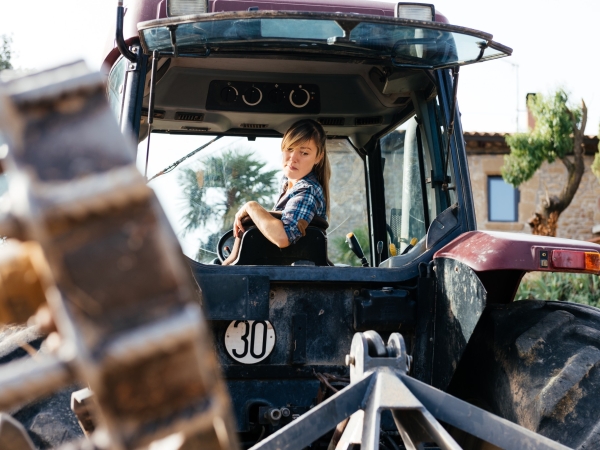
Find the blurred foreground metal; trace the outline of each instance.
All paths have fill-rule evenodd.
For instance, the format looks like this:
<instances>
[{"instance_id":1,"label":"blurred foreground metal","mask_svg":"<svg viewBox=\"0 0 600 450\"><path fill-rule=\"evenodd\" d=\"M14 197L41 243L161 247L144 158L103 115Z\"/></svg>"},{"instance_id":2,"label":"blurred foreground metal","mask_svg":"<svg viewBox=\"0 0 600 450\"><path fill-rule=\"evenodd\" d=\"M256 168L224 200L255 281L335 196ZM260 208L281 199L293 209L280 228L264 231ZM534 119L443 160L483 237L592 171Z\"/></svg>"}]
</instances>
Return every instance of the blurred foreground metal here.
<instances>
[{"instance_id":1,"label":"blurred foreground metal","mask_svg":"<svg viewBox=\"0 0 600 450\"><path fill-rule=\"evenodd\" d=\"M51 355L22 360L0 367L0 409L7 409L75 382L87 384L94 393L94 422L97 426L85 448L138 448L177 433L169 448L185 446L185 442L201 442L205 449L236 449L237 445L229 404L197 298L196 287L174 235L155 196L135 166L133 143L126 142L106 102L104 82L100 74L90 73L81 62L0 84L0 148L6 155L2 162L9 181L10 209L0 222L1 235L27 242L5 244L0 267L0 321L20 323L37 312L38 319L48 312L45 327L50 334L55 349Z\"/></svg>"}]
</instances>

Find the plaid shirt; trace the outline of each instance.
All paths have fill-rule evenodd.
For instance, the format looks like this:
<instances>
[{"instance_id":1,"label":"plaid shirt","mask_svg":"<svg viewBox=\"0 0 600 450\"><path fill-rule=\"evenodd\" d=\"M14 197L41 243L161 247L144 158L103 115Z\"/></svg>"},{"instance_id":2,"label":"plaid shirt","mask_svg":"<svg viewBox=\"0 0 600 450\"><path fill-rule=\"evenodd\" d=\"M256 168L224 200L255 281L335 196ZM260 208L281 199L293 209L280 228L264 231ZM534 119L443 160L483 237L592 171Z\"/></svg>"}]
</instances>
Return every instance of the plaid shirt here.
<instances>
[{"instance_id":1,"label":"plaid shirt","mask_svg":"<svg viewBox=\"0 0 600 450\"><path fill-rule=\"evenodd\" d=\"M295 243L304 235L298 226L299 221L303 219L309 224L315 215L327 220L326 211L326 205L323 190L314 173L312 172L303 178L295 183L288 193L288 178L283 175L280 198L272 210L277 211L282 211L282 220L286 234L291 245Z\"/></svg>"}]
</instances>

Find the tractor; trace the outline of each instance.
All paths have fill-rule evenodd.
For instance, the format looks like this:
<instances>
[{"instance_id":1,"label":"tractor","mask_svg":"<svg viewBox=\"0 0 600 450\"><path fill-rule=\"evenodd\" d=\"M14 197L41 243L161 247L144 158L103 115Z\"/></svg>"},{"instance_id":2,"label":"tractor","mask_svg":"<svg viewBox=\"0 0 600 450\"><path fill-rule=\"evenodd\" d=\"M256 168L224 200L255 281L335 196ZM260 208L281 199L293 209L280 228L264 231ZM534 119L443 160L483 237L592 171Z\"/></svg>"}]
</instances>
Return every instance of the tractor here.
<instances>
[{"instance_id":1,"label":"tractor","mask_svg":"<svg viewBox=\"0 0 600 450\"><path fill-rule=\"evenodd\" d=\"M0 395L0 403L21 421L39 448L58 446L64 437L50 438L31 416L51 407L27 402L71 383L72 407L85 433L98 448L137 448L159 443L167 448L341 449L486 448L596 448L600 443L600 406L595 399L600 387L600 311L590 306L543 300L513 301L523 275L529 272L600 273L600 245L572 240L477 230L457 96L460 67L508 56L513 52L487 33L454 25L431 4L340 0L130 0L126 8L119 1L115 33L104 60L106 87L77 64L11 81L4 88L7 106L0 125L7 137L6 169L15 206L0 228L6 236L41 241L41 248L14 251L35 266L50 312L49 338L33 333L27 344L58 349L44 370L21 367L22 379L10 378L18 395ZM313 119L325 129L331 170L328 221L313 220L298 243L279 249L249 223L233 265L221 265L233 250L233 215L244 202L257 200L269 210L278 196L282 133L300 119ZM39 301L17 316L22 318L37 310L35 324L44 323ZM15 364L34 364L20 346L12 346L24 354ZM38 387L28 393L24 379Z\"/></svg>"}]
</instances>

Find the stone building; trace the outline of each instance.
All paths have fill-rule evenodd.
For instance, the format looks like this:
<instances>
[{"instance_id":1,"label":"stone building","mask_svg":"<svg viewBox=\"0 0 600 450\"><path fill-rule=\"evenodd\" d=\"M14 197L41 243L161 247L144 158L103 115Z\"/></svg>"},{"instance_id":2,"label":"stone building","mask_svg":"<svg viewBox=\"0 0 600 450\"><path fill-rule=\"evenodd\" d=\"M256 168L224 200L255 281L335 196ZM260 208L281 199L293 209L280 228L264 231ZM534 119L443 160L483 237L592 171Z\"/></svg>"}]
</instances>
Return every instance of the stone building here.
<instances>
[{"instance_id":1,"label":"stone building","mask_svg":"<svg viewBox=\"0 0 600 450\"><path fill-rule=\"evenodd\" d=\"M559 193L566 181L567 171L563 164L558 160L551 164L544 163L533 178L515 190L499 178L504 156L510 152L503 133L491 133L469 132L464 134L476 212L478 229L530 233L530 228L527 223L546 194L546 190L550 195ZM587 135L584 141L585 149L585 171L579 188L571 204L559 217L557 236L576 239L589 240L600 235L600 183L591 171L591 165L598 148L598 137Z\"/></svg>"}]
</instances>

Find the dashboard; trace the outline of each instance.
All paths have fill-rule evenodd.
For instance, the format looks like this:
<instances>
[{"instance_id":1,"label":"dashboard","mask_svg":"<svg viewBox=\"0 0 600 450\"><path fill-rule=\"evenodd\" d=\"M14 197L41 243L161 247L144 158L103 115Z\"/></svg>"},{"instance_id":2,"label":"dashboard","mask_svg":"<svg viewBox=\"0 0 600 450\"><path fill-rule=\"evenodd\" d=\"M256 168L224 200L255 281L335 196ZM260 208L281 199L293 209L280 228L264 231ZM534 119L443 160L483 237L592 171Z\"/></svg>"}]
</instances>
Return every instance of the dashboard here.
<instances>
[{"instance_id":1,"label":"dashboard","mask_svg":"<svg viewBox=\"0 0 600 450\"><path fill-rule=\"evenodd\" d=\"M206 104L206 109L216 111L256 112L261 113L296 113L319 114L321 109L320 104L320 94L319 87L315 84L301 84L214 80L210 82Z\"/></svg>"}]
</instances>

